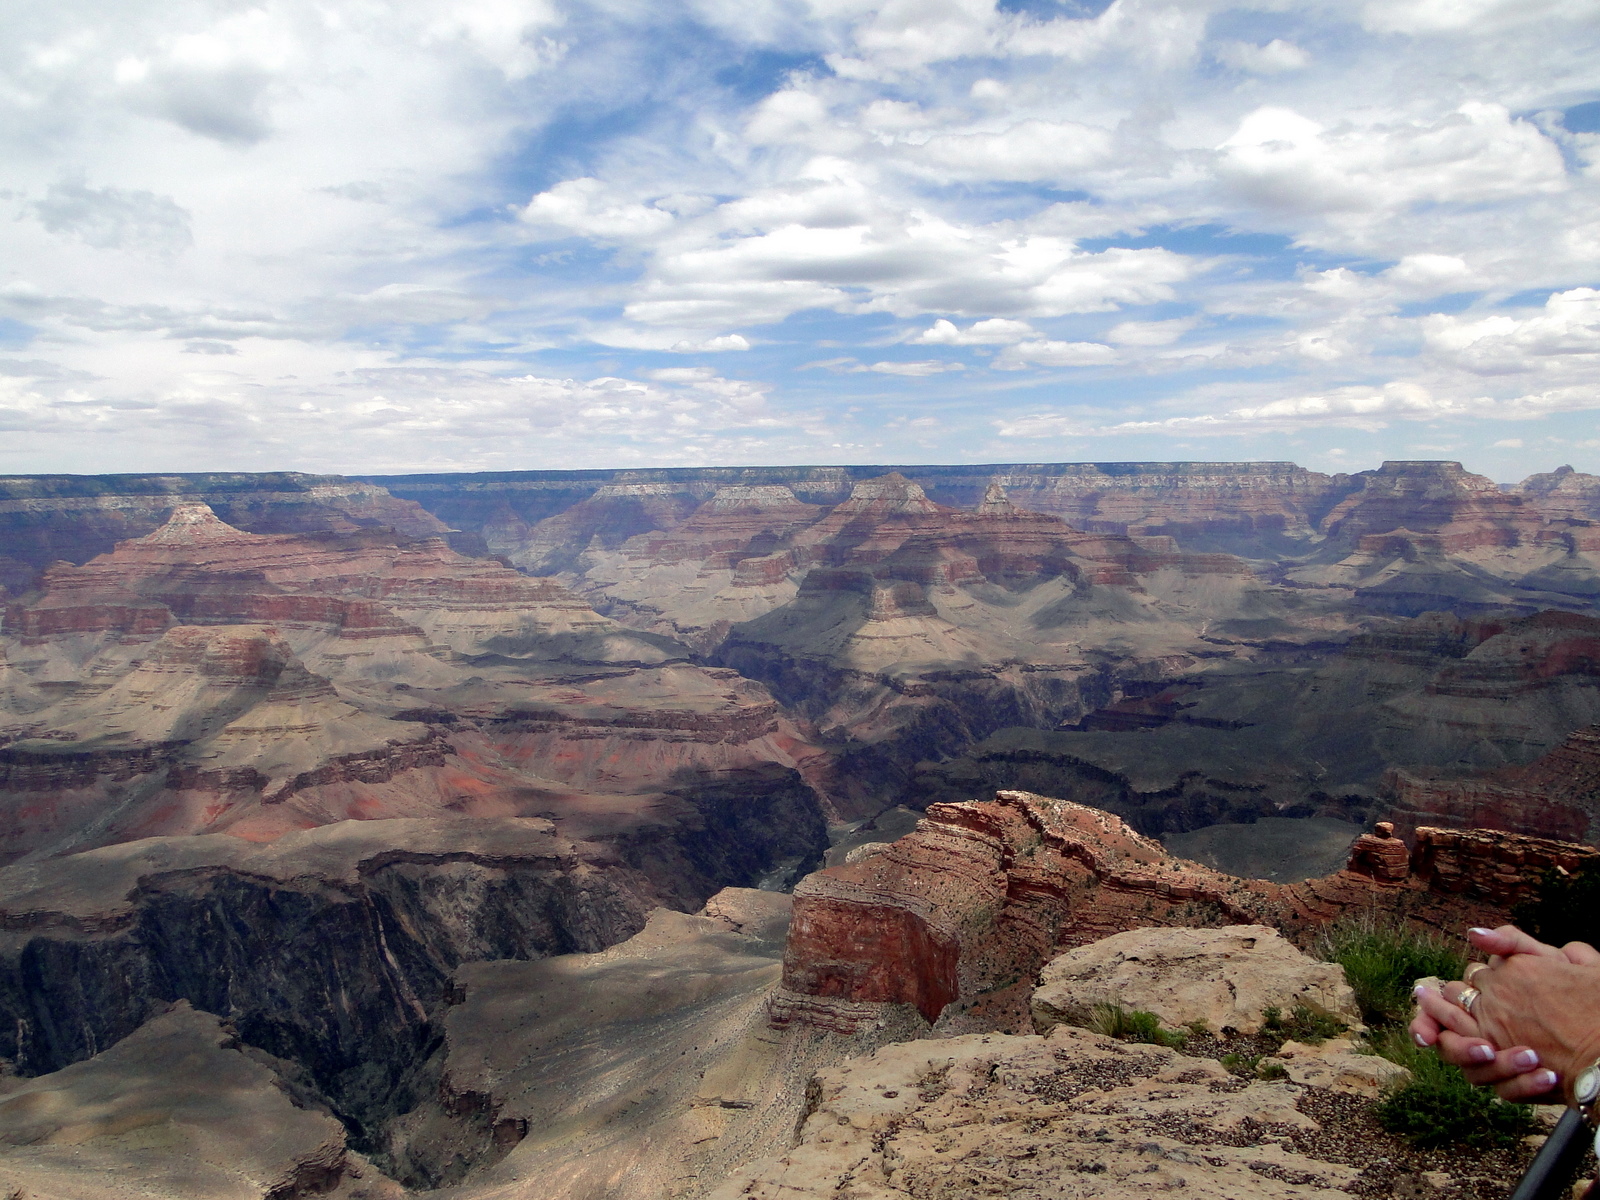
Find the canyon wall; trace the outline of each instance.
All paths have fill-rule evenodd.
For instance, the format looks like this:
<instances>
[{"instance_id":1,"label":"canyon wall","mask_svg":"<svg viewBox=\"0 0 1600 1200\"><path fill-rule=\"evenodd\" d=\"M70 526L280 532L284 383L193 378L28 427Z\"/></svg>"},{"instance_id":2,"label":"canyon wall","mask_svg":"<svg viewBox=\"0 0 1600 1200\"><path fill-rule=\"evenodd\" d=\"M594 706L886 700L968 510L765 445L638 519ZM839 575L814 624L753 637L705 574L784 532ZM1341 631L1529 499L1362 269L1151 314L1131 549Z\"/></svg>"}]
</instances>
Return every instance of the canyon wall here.
<instances>
[{"instance_id":1,"label":"canyon wall","mask_svg":"<svg viewBox=\"0 0 1600 1200\"><path fill-rule=\"evenodd\" d=\"M1346 870L1291 886L1233 877L1175 857L1101 810L1024 792L999 791L990 800L931 805L915 831L847 863L812 874L796 889L781 990L771 1003L772 1020L847 1030L875 1016L875 1005L912 1004L941 1032L1031 1029L1026 1002L1042 965L1058 953L1122 930L1152 926L1270 925L1302 943L1343 914L1381 912L1452 936L1465 925L1498 925L1514 905L1536 893L1545 872L1600 858L1594 847L1490 831L1416 830L1414 847L1381 832L1358 839Z\"/></svg>"}]
</instances>

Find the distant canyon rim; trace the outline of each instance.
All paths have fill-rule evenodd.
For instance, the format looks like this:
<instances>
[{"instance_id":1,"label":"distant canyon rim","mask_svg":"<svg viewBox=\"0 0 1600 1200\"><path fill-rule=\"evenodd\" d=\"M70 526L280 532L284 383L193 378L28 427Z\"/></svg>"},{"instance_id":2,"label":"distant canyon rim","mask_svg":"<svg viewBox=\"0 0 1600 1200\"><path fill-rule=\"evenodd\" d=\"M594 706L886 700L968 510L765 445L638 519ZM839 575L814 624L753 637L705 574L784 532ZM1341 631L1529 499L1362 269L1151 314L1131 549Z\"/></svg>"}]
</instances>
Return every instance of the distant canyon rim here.
<instances>
[{"instance_id":1,"label":"distant canyon rim","mask_svg":"<svg viewBox=\"0 0 1600 1200\"><path fill-rule=\"evenodd\" d=\"M0 1096L0 1184L12 1168L25 1195L91 1195L52 1146L72 1142L148 1164L170 1157L134 1117L49 1119L32 1079L71 1077L49 1096L126 1087L145 1047L174 1046L254 1080L294 1152L229 1177L238 1195L697 1196L794 1120L811 1069L900 1037L1024 1030L1028 987L1052 949L1139 925L1266 922L1295 935L1372 896L1428 925L1507 911L1544 866L1580 861L1600 822L1600 477L1564 468L1503 487L1450 461L1401 461L1343 476L1281 463L1133 463L543 471L352 478L285 473L0 477L0 1048L15 1101ZM1350 840L1381 818L1413 842L1408 875L1342 871ZM582 1034L584 1010L642 1038L625 1052ZM891 988L842 949L867 939L894 968ZM180 1152L227 1174L215 1130ZM1469 887L1472 864L1494 863L1499 891ZM549 1094L570 1053L572 1105ZM177 1101L128 1101L130 1112L175 1112Z\"/></svg>"}]
</instances>

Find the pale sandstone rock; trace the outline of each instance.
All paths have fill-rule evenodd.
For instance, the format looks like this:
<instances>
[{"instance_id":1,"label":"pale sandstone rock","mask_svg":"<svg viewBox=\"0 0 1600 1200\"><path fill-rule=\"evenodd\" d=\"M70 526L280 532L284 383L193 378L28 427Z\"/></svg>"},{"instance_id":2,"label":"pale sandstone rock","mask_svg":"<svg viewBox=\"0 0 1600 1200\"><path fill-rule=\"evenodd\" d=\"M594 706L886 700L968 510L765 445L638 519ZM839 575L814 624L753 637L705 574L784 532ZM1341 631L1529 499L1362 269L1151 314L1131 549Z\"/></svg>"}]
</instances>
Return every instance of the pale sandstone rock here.
<instances>
[{"instance_id":1,"label":"pale sandstone rock","mask_svg":"<svg viewBox=\"0 0 1600 1200\"><path fill-rule=\"evenodd\" d=\"M1150 928L1126 931L1065 953L1045 965L1031 1003L1035 1026L1043 1032L1060 1023L1085 1025L1098 1004L1152 1012L1166 1025L1177 1029L1198 1020L1211 1029L1255 1033L1262 1028L1264 1010L1273 1006L1288 1014L1297 1004L1356 1025L1360 1010L1339 966L1309 959L1273 929L1257 924L1214 929Z\"/></svg>"},{"instance_id":2,"label":"pale sandstone rock","mask_svg":"<svg viewBox=\"0 0 1600 1200\"><path fill-rule=\"evenodd\" d=\"M1336 1091L1374 1097L1393 1087L1403 1086L1412 1076L1409 1070L1376 1055L1359 1053L1354 1039L1336 1038L1314 1045L1291 1041L1284 1043L1276 1056L1265 1060L1264 1064L1282 1065L1290 1080L1300 1085L1325 1087Z\"/></svg>"},{"instance_id":3,"label":"pale sandstone rock","mask_svg":"<svg viewBox=\"0 0 1600 1200\"><path fill-rule=\"evenodd\" d=\"M803 1200L849 1197L853 1200L965 1200L968 1196L1019 1194L1046 1200L1089 1194L1108 1200L1178 1189L1196 1200L1265 1200L1283 1197L1337 1197L1351 1192L1358 1169L1309 1158L1284 1145L1284 1135L1318 1126L1294 1107L1301 1089L1290 1083L1255 1082L1239 1086L1215 1061L1187 1058L1161 1047L1134 1045L1060 1025L1047 1036L982 1034L896 1044L816 1076L817 1098L796 1147L735 1173L708 1200ZM1239 1130L1260 1130L1255 1145L1233 1146Z\"/></svg>"}]
</instances>

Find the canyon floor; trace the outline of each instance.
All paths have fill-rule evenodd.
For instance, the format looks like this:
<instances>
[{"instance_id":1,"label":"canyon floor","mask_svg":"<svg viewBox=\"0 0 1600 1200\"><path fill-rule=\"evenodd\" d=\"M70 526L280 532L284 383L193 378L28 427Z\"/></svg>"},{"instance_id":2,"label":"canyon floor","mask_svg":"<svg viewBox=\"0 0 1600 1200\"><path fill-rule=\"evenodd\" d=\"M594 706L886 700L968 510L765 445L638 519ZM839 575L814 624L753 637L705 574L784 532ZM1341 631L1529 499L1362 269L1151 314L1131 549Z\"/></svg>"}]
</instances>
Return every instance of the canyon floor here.
<instances>
[{"instance_id":1,"label":"canyon floor","mask_svg":"<svg viewBox=\"0 0 1600 1200\"><path fill-rule=\"evenodd\" d=\"M365 479L280 474L0 478L0 1183L26 1196L694 1197L809 1134L814 1076L896 1046L1033 1038L1028 996L1051 956L1127 928L1265 923L1298 940L1360 905L1429 927L1500 918L1550 869L1582 862L1600 821L1600 479L1564 469L1503 487L1449 462L1400 462L1334 477L1277 462L535 472ZM1342 1190L1349 1173L1298 1166L1303 1189ZM1003 1042L1024 1079L1042 1043ZM1405 841L1362 834L1383 818Z\"/></svg>"}]
</instances>

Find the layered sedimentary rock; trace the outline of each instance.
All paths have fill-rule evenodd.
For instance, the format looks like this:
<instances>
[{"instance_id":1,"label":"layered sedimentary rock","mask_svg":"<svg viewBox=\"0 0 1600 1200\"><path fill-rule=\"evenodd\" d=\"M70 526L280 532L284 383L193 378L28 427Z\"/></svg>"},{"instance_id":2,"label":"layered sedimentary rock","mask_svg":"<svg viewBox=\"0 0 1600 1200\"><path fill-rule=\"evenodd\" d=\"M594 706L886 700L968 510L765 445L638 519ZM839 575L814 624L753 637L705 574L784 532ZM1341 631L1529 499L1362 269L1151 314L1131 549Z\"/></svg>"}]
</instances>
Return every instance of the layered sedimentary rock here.
<instances>
[{"instance_id":1,"label":"layered sedimentary rock","mask_svg":"<svg viewBox=\"0 0 1600 1200\"><path fill-rule=\"evenodd\" d=\"M1024 509L1061 516L1080 528L1113 533L1152 533L1213 540L1222 549L1262 538L1309 538L1325 512L1358 484L1349 476L1328 476L1287 463L1080 463L943 466L767 467L594 471L540 471L449 475L367 476L396 496L415 500L451 524L469 530L528 528L592 498L602 489L649 488L692 504L709 499L718 487L787 487L804 503L834 505L846 499L855 483L897 471L922 487L938 504L975 508L989 486L999 481Z\"/></svg>"},{"instance_id":2,"label":"layered sedimentary rock","mask_svg":"<svg viewBox=\"0 0 1600 1200\"><path fill-rule=\"evenodd\" d=\"M1573 732L1560 746L1530 764L1473 775L1396 768L1385 776L1394 815L1401 824L1410 828L1422 823L1485 828L1563 837L1571 840L1594 841L1600 834L1600 725L1590 725Z\"/></svg>"},{"instance_id":3,"label":"layered sedimentary rock","mask_svg":"<svg viewBox=\"0 0 1600 1200\"><path fill-rule=\"evenodd\" d=\"M8 1195L46 1200L123 1200L131 1194L157 1195L175 1200L276 1200L320 1194L334 1200L401 1200L406 1191L348 1148L346 1130L330 1113L292 1101L281 1076L247 1049L215 1018L181 1001L90 1060L21 1083L0 1099L0 1185Z\"/></svg>"},{"instance_id":4,"label":"layered sedimentary rock","mask_svg":"<svg viewBox=\"0 0 1600 1200\"><path fill-rule=\"evenodd\" d=\"M687 902L696 904L719 885L751 881L783 860L798 866L821 846L818 797L799 774L819 756L763 689L730 673L691 665L681 645L623 629L550 581L529 579L495 561L463 557L438 540L402 541L386 531L260 535L234 530L203 506L180 506L162 528L81 566L59 564L5 614L0 786L7 857L162 834L220 832L257 840L347 817L548 815L582 838L598 832L630 846L632 855L679 857Z\"/></svg>"},{"instance_id":5,"label":"layered sedimentary rock","mask_svg":"<svg viewBox=\"0 0 1600 1200\"><path fill-rule=\"evenodd\" d=\"M1269 925L1299 939L1347 911L1379 908L1420 924L1455 930L1465 924L1499 924L1513 905L1535 893L1546 869L1571 869L1600 852L1591 847L1484 831L1418 830L1407 873L1399 878L1376 876L1362 867L1290 886L1233 877L1178 859L1105 812L1028 793L1001 791L992 800L932 805L916 831L858 861L812 874L797 888L781 992L773 1002L773 1019L849 1029L883 1003L912 1004L941 1029L1026 1028L1024 1000L1043 964L1061 950L1123 930L1151 926Z\"/></svg>"},{"instance_id":6,"label":"layered sedimentary rock","mask_svg":"<svg viewBox=\"0 0 1600 1200\"><path fill-rule=\"evenodd\" d=\"M1247 1082L1234 1078L1215 1060L1187 1057L1163 1047L1128 1044L1064 1024L1044 1035L977 1034L893 1045L818 1075L815 1099L795 1145L741 1170L711 1195L713 1200L814 1200L845 1195L942 1200L993 1194L1060 1200L1088 1194L1119 1200L1171 1191L1208 1200L1287 1200L1291 1197L1364 1195L1374 1182L1335 1137L1317 1136L1324 1127L1302 1109L1303 1088L1288 1082Z\"/></svg>"},{"instance_id":7,"label":"layered sedimentary rock","mask_svg":"<svg viewBox=\"0 0 1600 1200\"><path fill-rule=\"evenodd\" d=\"M1359 605L1410 616L1439 608L1463 614L1501 609L1590 608L1600 591L1600 531L1589 521L1548 506L1533 493L1500 488L1487 478L1465 471L1458 462L1396 462L1352 478L1362 485L1327 512L1320 529L1327 540L1301 563L1285 566L1283 578L1298 585L1349 587Z\"/></svg>"},{"instance_id":8,"label":"layered sedimentary rock","mask_svg":"<svg viewBox=\"0 0 1600 1200\"><path fill-rule=\"evenodd\" d=\"M922 764L913 790L932 800L961 799L1003 786L1058 795L1114 811L1150 835L1278 815L1367 819L1396 804L1394 771L1464 773L1525 765L1600 718L1593 663L1600 623L1588 615L1547 612L1461 618L1441 613L1393 623L1293 658L1240 648L1231 657L1207 659L1166 680L1122 683L1123 700L1090 712L1067 729L1007 729L982 740L949 762ZM1526 823L1504 826L1522 832L1579 837L1582 829L1552 809L1550 825L1541 828L1531 808Z\"/></svg>"},{"instance_id":9,"label":"layered sedimentary rock","mask_svg":"<svg viewBox=\"0 0 1600 1200\"><path fill-rule=\"evenodd\" d=\"M116 542L145 535L162 525L176 505L206 503L233 527L260 533L308 532L383 527L409 538L445 535L451 528L413 501L399 499L378 486L340 477L281 473L218 473L183 475L47 476L0 476L0 585L15 593L24 591L38 572L58 559L79 564L110 550Z\"/></svg>"},{"instance_id":10,"label":"layered sedimentary rock","mask_svg":"<svg viewBox=\"0 0 1600 1200\"><path fill-rule=\"evenodd\" d=\"M224 835L148 839L0 870L0 1055L24 1076L59 1070L120 1042L179 999L226 1020L241 1041L284 1061L355 1133L362 1149L383 1155L391 1122L429 1100L440 1083L428 1068L456 967L465 962L599 950L637 933L656 904L681 902L671 863L628 864L611 845L563 837L548 819L344 821L258 845Z\"/></svg>"}]
</instances>

